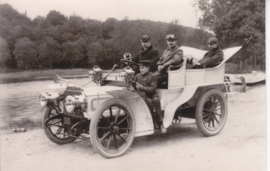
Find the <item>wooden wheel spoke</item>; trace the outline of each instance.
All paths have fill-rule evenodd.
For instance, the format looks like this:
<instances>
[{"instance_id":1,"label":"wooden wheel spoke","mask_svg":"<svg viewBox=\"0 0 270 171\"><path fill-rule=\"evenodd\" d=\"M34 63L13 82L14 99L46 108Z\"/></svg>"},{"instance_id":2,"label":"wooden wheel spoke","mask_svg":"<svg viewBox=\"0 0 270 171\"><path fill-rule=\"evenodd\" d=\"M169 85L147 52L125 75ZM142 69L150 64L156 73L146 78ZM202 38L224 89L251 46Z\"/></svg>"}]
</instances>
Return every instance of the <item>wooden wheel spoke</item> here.
<instances>
[{"instance_id":1,"label":"wooden wheel spoke","mask_svg":"<svg viewBox=\"0 0 270 171\"><path fill-rule=\"evenodd\" d=\"M213 109L216 111L221 109L221 107L220 107L216 109Z\"/></svg>"},{"instance_id":2,"label":"wooden wheel spoke","mask_svg":"<svg viewBox=\"0 0 270 171\"><path fill-rule=\"evenodd\" d=\"M102 115L101 115L104 120L105 120L108 125L110 125L110 124L106 118Z\"/></svg>"},{"instance_id":3,"label":"wooden wheel spoke","mask_svg":"<svg viewBox=\"0 0 270 171\"><path fill-rule=\"evenodd\" d=\"M112 117L112 107L110 107L110 121L111 123L113 118Z\"/></svg>"},{"instance_id":4,"label":"wooden wheel spoke","mask_svg":"<svg viewBox=\"0 0 270 171\"><path fill-rule=\"evenodd\" d=\"M218 112L213 111L214 114L220 116L221 118L221 114L216 113Z\"/></svg>"},{"instance_id":5,"label":"wooden wheel spoke","mask_svg":"<svg viewBox=\"0 0 270 171\"><path fill-rule=\"evenodd\" d=\"M119 107L117 113L118 114L116 114L114 123L117 123L118 117L120 113L121 109Z\"/></svg>"},{"instance_id":6,"label":"wooden wheel spoke","mask_svg":"<svg viewBox=\"0 0 270 171\"><path fill-rule=\"evenodd\" d=\"M62 129L63 128L59 128L56 133L56 135L59 135L61 133Z\"/></svg>"},{"instance_id":7,"label":"wooden wheel spoke","mask_svg":"<svg viewBox=\"0 0 270 171\"><path fill-rule=\"evenodd\" d=\"M124 117L123 119L116 124L119 125L122 123L122 122L128 118L128 116Z\"/></svg>"},{"instance_id":8,"label":"wooden wheel spoke","mask_svg":"<svg viewBox=\"0 0 270 171\"><path fill-rule=\"evenodd\" d=\"M113 134L115 145L116 150L117 149L117 145L116 138L115 134Z\"/></svg>"},{"instance_id":9,"label":"wooden wheel spoke","mask_svg":"<svg viewBox=\"0 0 270 171\"><path fill-rule=\"evenodd\" d=\"M212 117L212 124L214 128L215 126L214 119Z\"/></svg>"},{"instance_id":10,"label":"wooden wheel spoke","mask_svg":"<svg viewBox=\"0 0 270 171\"><path fill-rule=\"evenodd\" d=\"M119 128L119 130L130 130L132 128Z\"/></svg>"},{"instance_id":11,"label":"wooden wheel spoke","mask_svg":"<svg viewBox=\"0 0 270 171\"><path fill-rule=\"evenodd\" d=\"M210 123L211 123L208 118L209 123L208 121L208 127L210 127Z\"/></svg>"},{"instance_id":12,"label":"wooden wheel spoke","mask_svg":"<svg viewBox=\"0 0 270 171\"><path fill-rule=\"evenodd\" d=\"M215 102L213 105L216 109L219 105L220 107L219 103L220 102Z\"/></svg>"},{"instance_id":13,"label":"wooden wheel spoke","mask_svg":"<svg viewBox=\"0 0 270 171\"><path fill-rule=\"evenodd\" d=\"M60 125L56 125L48 124L47 126L51 128L51 126L59 127L60 128L64 128L64 126Z\"/></svg>"},{"instance_id":14,"label":"wooden wheel spoke","mask_svg":"<svg viewBox=\"0 0 270 171\"><path fill-rule=\"evenodd\" d=\"M66 129L64 127L64 134L63 135L65 139L66 135L65 132L66 134Z\"/></svg>"},{"instance_id":15,"label":"wooden wheel spoke","mask_svg":"<svg viewBox=\"0 0 270 171\"><path fill-rule=\"evenodd\" d=\"M211 115L209 114L205 114L207 115L203 115L203 118L208 117Z\"/></svg>"},{"instance_id":16,"label":"wooden wheel spoke","mask_svg":"<svg viewBox=\"0 0 270 171\"><path fill-rule=\"evenodd\" d=\"M53 125L61 122L63 122L61 120L56 122L50 124L50 125L59 126L61 125Z\"/></svg>"},{"instance_id":17,"label":"wooden wheel spoke","mask_svg":"<svg viewBox=\"0 0 270 171\"><path fill-rule=\"evenodd\" d=\"M126 141L119 133L116 133L125 143Z\"/></svg>"},{"instance_id":18,"label":"wooden wheel spoke","mask_svg":"<svg viewBox=\"0 0 270 171\"><path fill-rule=\"evenodd\" d=\"M110 131L109 131L99 140L101 141L107 137L109 134L110 136Z\"/></svg>"},{"instance_id":19,"label":"wooden wheel spoke","mask_svg":"<svg viewBox=\"0 0 270 171\"><path fill-rule=\"evenodd\" d=\"M108 143L106 149L108 149L112 138L112 135L111 135L108 141Z\"/></svg>"},{"instance_id":20,"label":"wooden wheel spoke","mask_svg":"<svg viewBox=\"0 0 270 171\"><path fill-rule=\"evenodd\" d=\"M98 129L111 129L108 127L98 127Z\"/></svg>"},{"instance_id":21,"label":"wooden wheel spoke","mask_svg":"<svg viewBox=\"0 0 270 171\"><path fill-rule=\"evenodd\" d=\"M215 115L214 118L215 119L218 124L219 122L216 117Z\"/></svg>"},{"instance_id":22,"label":"wooden wheel spoke","mask_svg":"<svg viewBox=\"0 0 270 171\"><path fill-rule=\"evenodd\" d=\"M210 110L208 109L203 109L203 111L210 112Z\"/></svg>"}]
</instances>

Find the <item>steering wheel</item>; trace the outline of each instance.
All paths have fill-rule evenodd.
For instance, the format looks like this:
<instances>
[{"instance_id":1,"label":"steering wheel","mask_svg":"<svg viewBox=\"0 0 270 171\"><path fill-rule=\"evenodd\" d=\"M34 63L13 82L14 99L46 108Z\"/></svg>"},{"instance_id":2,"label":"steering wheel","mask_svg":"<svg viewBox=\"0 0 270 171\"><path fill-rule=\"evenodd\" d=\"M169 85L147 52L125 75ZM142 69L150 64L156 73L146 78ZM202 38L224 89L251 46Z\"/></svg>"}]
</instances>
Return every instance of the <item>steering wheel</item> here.
<instances>
[{"instance_id":1,"label":"steering wheel","mask_svg":"<svg viewBox=\"0 0 270 171\"><path fill-rule=\"evenodd\" d=\"M138 68L138 64L130 60L125 59L121 59L120 62L125 65L130 66L133 70Z\"/></svg>"}]
</instances>

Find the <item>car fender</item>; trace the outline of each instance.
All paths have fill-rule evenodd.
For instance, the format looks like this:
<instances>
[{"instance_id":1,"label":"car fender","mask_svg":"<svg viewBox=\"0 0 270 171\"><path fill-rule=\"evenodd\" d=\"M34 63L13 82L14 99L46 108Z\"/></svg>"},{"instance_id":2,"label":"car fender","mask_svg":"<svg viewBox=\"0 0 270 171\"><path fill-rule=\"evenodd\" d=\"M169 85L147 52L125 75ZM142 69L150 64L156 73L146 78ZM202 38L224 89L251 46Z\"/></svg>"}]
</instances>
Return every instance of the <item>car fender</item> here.
<instances>
[{"instance_id":1,"label":"car fender","mask_svg":"<svg viewBox=\"0 0 270 171\"><path fill-rule=\"evenodd\" d=\"M112 91L107 91L106 93L110 94L112 96L117 99L119 99L125 102L129 107L132 111L134 115L135 121L135 137L140 136L142 136L152 134L154 133L154 126L152 117L149 109L147 105L143 99L136 93L130 91L122 90L114 90Z\"/></svg>"},{"instance_id":2,"label":"car fender","mask_svg":"<svg viewBox=\"0 0 270 171\"><path fill-rule=\"evenodd\" d=\"M184 88L180 95L173 101L166 105L164 112L164 116L163 123L164 127L166 128L170 126L173 120L174 116L175 113L178 107L186 102L191 99L194 94L199 87L204 87L216 85L223 84L227 82L220 82L218 83L204 83L192 85L186 86Z\"/></svg>"},{"instance_id":3,"label":"car fender","mask_svg":"<svg viewBox=\"0 0 270 171\"><path fill-rule=\"evenodd\" d=\"M171 102L165 107L163 123L164 127L166 128L170 126L174 116L175 112L180 105L188 101L194 94L199 86L197 85L194 85L190 86L185 86L185 87L179 96L175 100Z\"/></svg>"}]
</instances>

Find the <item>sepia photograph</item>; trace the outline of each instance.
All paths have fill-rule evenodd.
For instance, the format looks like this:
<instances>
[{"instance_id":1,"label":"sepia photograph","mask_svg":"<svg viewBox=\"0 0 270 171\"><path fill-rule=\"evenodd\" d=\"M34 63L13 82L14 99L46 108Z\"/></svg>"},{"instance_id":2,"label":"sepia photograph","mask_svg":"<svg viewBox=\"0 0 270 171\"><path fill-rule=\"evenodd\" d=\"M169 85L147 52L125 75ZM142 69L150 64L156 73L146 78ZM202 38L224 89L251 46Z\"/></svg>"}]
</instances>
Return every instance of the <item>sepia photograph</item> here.
<instances>
[{"instance_id":1,"label":"sepia photograph","mask_svg":"<svg viewBox=\"0 0 270 171\"><path fill-rule=\"evenodd\" d=\"M267 117L267 99L266 70L267 66L266 55L266 14L270 1L265 0L105 0L0 0L0 171L46 171L50 170L67 171L111 170L116 171L230 171L270 171L269 160L269 117Z\"/></svg>"}]
</instances>

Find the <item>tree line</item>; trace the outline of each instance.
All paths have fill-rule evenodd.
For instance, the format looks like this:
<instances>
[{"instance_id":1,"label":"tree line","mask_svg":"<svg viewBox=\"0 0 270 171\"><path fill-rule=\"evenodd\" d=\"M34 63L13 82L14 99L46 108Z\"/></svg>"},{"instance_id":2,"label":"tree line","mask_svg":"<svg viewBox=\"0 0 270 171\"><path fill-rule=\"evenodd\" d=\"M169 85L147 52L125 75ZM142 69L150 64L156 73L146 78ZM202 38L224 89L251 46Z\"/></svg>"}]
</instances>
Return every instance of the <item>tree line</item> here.
<instances>
[{"instance_id":1,"label":"tree line","mask_svg":"<svg viewBox=\"0 0 270 171\"><path fill-rule=\"evenodd\" d=\"M120 60L125 52L130 52L132 56L136 55L141 47L140 42L140 36L146 34L151 37L151 43L159 50L161 55L167 46L165 39L166 34L175 34L178 38L178 46L184 45L197 48L207 50L207 39L214 35L204 29L212 30L220 41L220 44L222 48L238 45L242 45L248 41L247 47L236 57L231 61L235 63L249 63L256 66L259 62L262 68L265 61L265 15L264 11L265 7L264 1L256 0L241 1L233 0L219 0L211 2L202 0L194 0L194 7L203 12L202 18L199 23L202 29L196 29L180 25L180 22L176 19L170 23L160 22L155 22L148 20L129 20L127 16L121 20L110 18L103 22L88 18L84 19L78 15L66 16L57 11L53 10L48 13L46 17L38 16L32 20L28 17L26 13L22 14L8 4L0 4L0 71L40 69L71 68L91 68L95 65L99 65L103 69L109 69L115 64L120 64Z\"/></svg>"},{"instance_id":2,"label":"tree line","mask_svg":"<svg viewBox=\"0 0 270 171\"><path fill-rule=\"evenodd\" d=\"M206 48L206 43L207 39L211 34L197 29L181 26L178 20L175 20L170 23L159 22L155 22L147 20L129 20L127 17L122 20L117 20L113 18L109 18L103 22L92 19L84 19L76 14L68 17L55 10L50 11L46 17L38 16L32 20L25 14L21 14L16 10L12 8L9 4L4 4L0 6L0 58L1 68L22 70L37 69L72 68L90 68L97 64L102 68L107 69L112 67L114 63L118 64L124 53L129 51L132 55L136 55L141 47L140 42L140 36L146 34L150 36L152 44L162 52L166 47L165 35L169 33L173 33L177 35L179 39L179 45L185 45L200 48Z\"/></svg>"}]
</instances>

